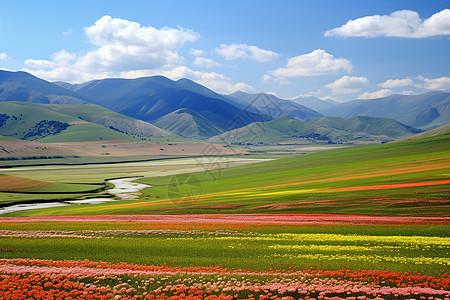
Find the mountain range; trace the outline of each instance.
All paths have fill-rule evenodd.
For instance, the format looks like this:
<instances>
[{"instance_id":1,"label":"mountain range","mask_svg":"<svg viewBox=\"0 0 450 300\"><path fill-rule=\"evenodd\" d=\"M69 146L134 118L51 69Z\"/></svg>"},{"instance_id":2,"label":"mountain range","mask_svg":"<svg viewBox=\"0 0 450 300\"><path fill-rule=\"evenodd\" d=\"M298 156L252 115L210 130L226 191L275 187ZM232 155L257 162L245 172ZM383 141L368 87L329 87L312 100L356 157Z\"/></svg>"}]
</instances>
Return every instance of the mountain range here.
<instances>
[{"instance_id":1,"label":"mountain range","mask_svg":"<svg viewBox=\"0 0 450 300\"><path fill-rule=\"evenodd\" d=\"M219 143L219 142L238 145L247 144L286 143L307 143L307 142L335 144L366 143L381 143L423 132L421 130L410 127L391 119L383 118L361 117L353 117L347 120L337 117L323 117L307 122L295 119L288 116L284 116L268 122L256 122L248 125L217 136L210 139L213 142Z\"/></svg>"},{"instance_id":2,"label":"mountain range","mask_svg":"<svg viewBox=\"0 0 450 300\"><path fill-rule=\"evenodd\" d=\"M300 104L316 111L324 115L326 115L326 111L336 105L340 103L329 99L325 99L323 100L313 96L309 96L303 97L304 96L299 96L291 99L289 99L293 102Z\"/></svg>"},{"instance_id":3,"label":"mountain range","mask_svg":"<svg viewBox=\"0 0 450 300\"><path fill-rule=\"evenodd\" d=\"M323 115L309 108L292 101L281 99L271 94L260 93L258 94L250 94L240 91L239 91L227 96L231 103L244 109L258 114L267 116L269 120L272 120L284 116L289 116L295 119L305 121L309 121L323 116Z\"/></svg>"},{"instance_id":4,"label":"mountain range","mask_svg":"<svg viewBox=\"0 0 450 300\"><path fill-rule=\"evenodd\" d=\"M346 118L357 116L366 116L391 118L410 126L420 128L425 130L430 129L444 125L450 122L450 93L435 91L419 95L393 95L378 99L362 100L356 100L344 103L340 103L330 108L323 110L324 115Z\"/></svg>"},{"instance_id":5,"label":"mountain range","mask_svg":"<svg viewBox=\"0 0 450 300\"><path fill-rule=\"evenodd\" d=\"M174 81L162 76L155 76L135 79L107 79L91 81L83 84L71 85L63 84L72 91L88 102L102 106L122 114L148 122L154 122L166 129L173 129L174 133L187 134L186 137L197 138L209 137L216 134L216 130L210 130L215 127L221 131L240 127L251 123L256 119L261 119L261 116L243 110L230 104L221 96L189 80ZM177 115L172 113L184 108L184 114L196 113L188 118L198 130L185 131L183 127L177 131L179 121ZM201 119L206 118L209 122L196 121Z\"/></svg>"},{"instance_id":6,"label":"mountain range","mask_svg":"<svg viewBox=\"0 0 450 300\"><path fill-rule=\"evenodd\" d=\"M92 139L123 139L176 137L228 142L223 134L243 136L264 137L265 142L275 142L301 138L335 142L348 142L352 140L385 141L403 137L419 132L416 128L426 130L450 123L450 93L440 92L431 92L420 95L394 95L374 100L358 100L342 103L310 97L298 97L291 100L281 99L271 94L253 94L238 92L228 95L222 95L188 79L174 81L162 76L128 79L114 78L90 81L82 84L73 84L62 82L51 83L24 72L0 71L0 135L19 139L50 141L61 140L87 140L91 134Z\"/></svg>"}]
</instances>

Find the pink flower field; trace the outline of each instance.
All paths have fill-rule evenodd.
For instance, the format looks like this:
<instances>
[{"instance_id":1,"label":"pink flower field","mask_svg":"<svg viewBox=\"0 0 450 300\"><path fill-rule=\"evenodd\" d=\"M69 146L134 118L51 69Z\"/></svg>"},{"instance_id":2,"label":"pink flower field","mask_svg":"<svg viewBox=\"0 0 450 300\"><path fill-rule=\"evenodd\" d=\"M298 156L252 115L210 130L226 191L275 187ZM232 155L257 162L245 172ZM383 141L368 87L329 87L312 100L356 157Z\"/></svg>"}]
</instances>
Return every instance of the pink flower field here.
<instances>
[{"instance_id":1,"label":"pink flower field","mask_svg":"<svg viewBox=\"0 0 450 300\"><path fill-rule=\"evenodd\" d=\"M7 299L287 299L336 299L358 300L373 299L441 299L446 300L450 299L450 275L443 273L436 277L422 275L418 273L397 273L388 271L366 270L349 270L345 269L333 271L314 269L299 270L293 267L280 270L257 271L228 269L217 267L173 267L165 265L153 266L87 261L63 261L24 259L0 259L0 299Z\"/></svg>"}]
</instances>

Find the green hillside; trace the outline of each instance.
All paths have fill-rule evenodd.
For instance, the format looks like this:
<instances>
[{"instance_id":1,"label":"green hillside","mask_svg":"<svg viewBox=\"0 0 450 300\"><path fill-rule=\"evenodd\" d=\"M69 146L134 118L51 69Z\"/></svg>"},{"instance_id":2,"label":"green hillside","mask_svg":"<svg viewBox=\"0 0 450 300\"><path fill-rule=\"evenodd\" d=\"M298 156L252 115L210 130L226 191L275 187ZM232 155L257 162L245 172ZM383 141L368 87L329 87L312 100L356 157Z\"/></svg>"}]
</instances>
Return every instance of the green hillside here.
<instances>
[{"instance_id":1,"label":"green hillside","mask_svg":"<svg viewBox=\"0 0 450 300\"><path fill-rule=\"evenodd\" d=\"M184 108L175 111L164 116L152 122L159 127L187 138L203 138L213 136L218 134L223 131L221 128L201 115L196 113L189 109Z\"/></svg>"},{"instance_id":2,"label":"green hillside","mask_svg":"<svg viewBox=\"0 0 450 300\"><path fill-rule=\"evenodd\" d=\"M422 131L405 125L395 120L387 118L377 118L362 116L357 116L349 119L345 119L337 117L324 117L311 121L311 123L331 128L345 131L366 133L373 135L384 135L388 137L392 137L397 138L421 132Z\"/></svg>"},{"instance_id":3,"label":"green hillside","mask_svg":"<svg viewBox=\"0 0 450 300\"><path fill-rule=\"evenodd\" d=\"M256 122L241 128L239 128L212 138L211 141L217 142L241 144L294 142L303 143L307 142L354 143L365 142L374 144L392 140L417 133L422 131L410 127L391 119L382 118L360 117L354 117L347 120L336 117L324 117L308 122L304 122L287 116L285 116L269 122Z\"/></svg>"},{"instance_id":4,"label":"green hillside","mask_svg":"<svg viewBox=\"0 0 450 300\"><path fill-rule=\"evenodd\" d=\"M168 213L230 212L249 213L267 212L278 213L334 213L396 215L448 215L450 211L448 192L450 188L450 135L442 135L423 139L372 146L352 147L281 159L253 165L195 175L201 186L201 193L192 198L187 196L173 200L171 205L154 205L159 201L156 197L167 198L170 187L171 178L148 178L139 181L155 186L145 190L148 199L142 202L149 205L140 207L126 206L115 213L129 211L149 213L165 207ZM189 175L177 177L178 182L187 182L180 186L176 190L188 192L191 188L189 184ZM214 206L223 207L215 210Z\"/></svg>"},{"instance_id":5,"label":"green hillside","mask_svg":"<svg viewBox=\"0 0 450 300\"><path fill-rule=\"evenodd\" d=\"M356 100L338 104L321 111L326 115L347 118L355 116L365 116L391 118L408 125L425 130L430 129L444 125L450 122L450 93L439 91L433 91L418 95L402 95L396 94L376 99L362 100Z\"/></svg>"},{"instance_id":6,"label":"green hillside","mask_svg":"<svg viewBox=\"0 0 450 300\"><path fill-rule=\"evenodd\" d=\"M105 140L131 140L146 137L146 138L176 136L151 124L121 115L96 105L91 104L79 105L55 105L20 102L10 102L0 102L0 134L10 138L13 138L43 142L71 142Z\"/></svg>"},{"instance_id":7,"label":"green hillside","mask_svg":"<svg viewBox=\"0 0 450 300\"><path fill-rule=\"evenodd\" d=\"M406 138L403 140L408 140L419 139L423 138L436 136L441 135L449 135L450 133L450 123L445 125L432 129L424 132L413 135Z\"/></svg>"}]
</instances>

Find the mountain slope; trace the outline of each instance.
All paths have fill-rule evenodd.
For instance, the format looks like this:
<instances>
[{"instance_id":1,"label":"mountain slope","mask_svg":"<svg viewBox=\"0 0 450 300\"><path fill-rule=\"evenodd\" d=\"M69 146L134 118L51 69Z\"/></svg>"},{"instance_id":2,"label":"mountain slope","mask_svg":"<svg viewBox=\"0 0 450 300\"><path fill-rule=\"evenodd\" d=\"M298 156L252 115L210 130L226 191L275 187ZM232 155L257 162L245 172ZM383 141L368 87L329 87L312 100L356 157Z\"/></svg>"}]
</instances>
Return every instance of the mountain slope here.
<instances>
[{"instance_id":1,"label":"mountain slope","mask_svg":"<svg viewBox=\"0 0 450 300\"><path fill-rule=\"evenodd\" d=\"M155 138L174 136L174 134L149 123L136 119L122 115L100 106L93 104L88 104L86 105L52 105L47 107L51 110L72 116L82 120L98 124L116 131L137 136Z\"/></svg>"},{"instance_id":2,"label":"mountain slope","mask_svg":"<svg viewBox=\"0 0 450 300\"><path fill-rule=\"evenodd\" d=\"M122 114L149 122L153 122L158 119L177 110L185 108L193 111L209 120L222 130L228 128L235 128L246 125L253 122L253 116L234 106L220 99L221 97L208 89L199 86L187 80L176 82L161 76L148 77L133 79L111 79L97 80L78 85L73 85L70 89L88 101L105 107Z\"/></svg>"},{"instance_id":3,"label":"mountain slope","mask_svg":"<svg viewBox=\"0 0 450 300\"><path fill-rule=\"evenodd\" d=\"M12 72L0 70L0 102L9 101L19 101L39 103L70 104L83 104L85 102L79 98L72 92L62 87L38 78L26 72Z\"/></svg>"},{"instance_id":4,"label":"mountain slope","mask_svg":"<svg viewBox=\"0 0 450 300\"><path fill-rule=\"evenodd\" d=\"M239 91L227 96L232 102L237 103L248 111L257 112L268 116L269 120L278 118L284 116L289 116L298 120L307 121L324 116L323 115L309 108L289 100L283 100L273 95L261 93L259 94L250 94Z\"/></svg>"},{"instance_id":5,"label":"mountain slope","mask_svg":"<svg viewBox=\"0 0 450 300\"><path fill-rule=\"evenodd\" d=\"M326 99L328 100L322 100L316 97L311 96L309 97L302 97L301 96L291 99L291 101L309 108L314 110L324 115L324 111L328 109L330 109L335 105L339 103L337 102L332 100Z\"/></svg>"},{"instance_id":6,"label":"mountain slope","mask_svg":"<svg viewBox=\"0 0 450 300\"><path fill-rule=\"evenodd\" d=\"M109 140L131 140L137 137L162 137L171 136L170 133L155 126L142 121L123 116L106 109L93 104L81 105L56 105L9 101L0 103L0 120L0 134L9 137L28 140L34 140L42 142L53 142Z\"/></svg>"},{"instance_id":7,"label":"mountain slope","mask_svg":"<svg viewBox=\"0 0 450 300\"><path fill-rule=\"evenodd\" d=\"M221 133L223 130L212 122L201 115L196 113L189 109L183 108L177 110L162 117L154 121L154 124L159 127L187 138L199 138L201 139L217 135Z\"/></svg>"},{"instance_id":8,"label":"mountain slope","mask_svg":"<svg viewBox=\"0 0 450 300\"><path fill-rule=\"evenodd\" d=\"M445 135L449 135L450 133L450 123L445 125L444 125L427 131L413 135L403 139L401 140L411 140L424 138L436 136Z\"/></svg>"},{"instance_id":9,"label":"mountain slope","mask_svg":"<svg viewBox=\"0 0 450 300\"><path fill-rule=\"evenodd\" d=\"M324 111L325 115L347 118L355 116L366 116L391 118L410 126L422 129L429 129L443 125L450 121L450 93L440 92L430 92L420 95L393 95L383 98L367 100L356 100L338 104L331 108Z\"/></svg>"},{"instance_id":10,"label":"mountain slope","mask_svg":"<svg viewBox=\"0 0 450 300\"><path fill-rule=\"evenodd\" d=\"M395 120L386 118L378 118L359 116L348 119L344 119L336 117L325 117L311 121L311 123L318 125L340 130L354 132L362 132L373 135L384 135L388 137L397 138L418 133L423 131L403 124Z\"/></svg>"},{"instance_id":11,"label":"mountain slope","mask_svg":"<svg viewBox=\"0 0 450 300\"><path fill-rule=\"evenodd\" d=\"M243 144L274 143L286 142L297 143L317 142L338 143L379 143L389 141L416 133L421 131L414 128L409 127L394 120L382 118L360 117L355 117L348 120L335 117L324 117L309 122L305 122L294 119L288 116L285 116L278 119L267 122L256 122L246 126L224 133L212 138L211 141L232 144Z\"/></svg>"}]
</instances>

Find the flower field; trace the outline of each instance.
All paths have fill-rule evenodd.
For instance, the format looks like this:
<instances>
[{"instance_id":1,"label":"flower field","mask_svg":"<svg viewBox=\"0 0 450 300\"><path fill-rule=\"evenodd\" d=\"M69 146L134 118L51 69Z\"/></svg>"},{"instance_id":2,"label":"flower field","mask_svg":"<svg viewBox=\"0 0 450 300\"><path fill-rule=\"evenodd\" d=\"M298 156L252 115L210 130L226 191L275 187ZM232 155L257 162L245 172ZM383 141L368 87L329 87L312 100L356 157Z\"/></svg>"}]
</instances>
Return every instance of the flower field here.
<instances>
[{"instance_id":1,"label":"flower field","mask_svg":"<svg viewBox=\"0 0 450 300\"><path fill-rule=\"evenodd\" d=\"M386 223L381 225L361 224L340 224L304 225L243 223L219 222L207 224L195 223L121 222L77 222L54 220L36 222L37 218L23 219L9 218L0 224L0 299L316 299L320 300L410 299L450 299L449 255L450 240L447 221L441 220L436 224ZM202 230L196 225L204 225Z\"/></svg>"},{"instance_id":2,"label":"flower field","mask_svg":"<svg viewBox=\"0 0 450 300\"><path fill-rule=\"evenodd\" d=\"M344 269L332 271L311 268L304 270L289 269L258 272L245 270L237 270L214 267L180 267L133 265L124 263L116 264L88 261L61 261L26 259L1 259L0 264L0 299L7 299L321 299L346 299L350 300L379 299L448 299L450 295L450 275L442 273L437 277L423 275L416 273L397 273L386 271Z\"/></svg>"}]
</instances>

